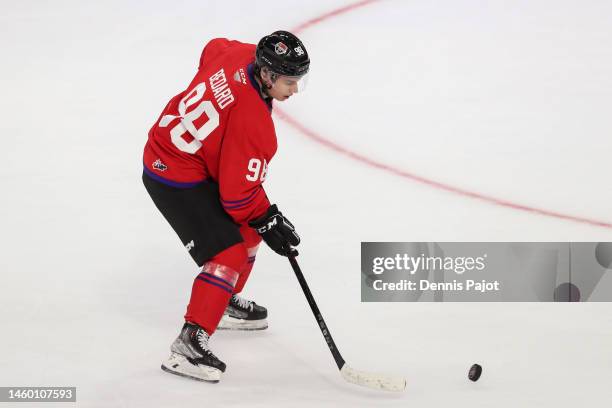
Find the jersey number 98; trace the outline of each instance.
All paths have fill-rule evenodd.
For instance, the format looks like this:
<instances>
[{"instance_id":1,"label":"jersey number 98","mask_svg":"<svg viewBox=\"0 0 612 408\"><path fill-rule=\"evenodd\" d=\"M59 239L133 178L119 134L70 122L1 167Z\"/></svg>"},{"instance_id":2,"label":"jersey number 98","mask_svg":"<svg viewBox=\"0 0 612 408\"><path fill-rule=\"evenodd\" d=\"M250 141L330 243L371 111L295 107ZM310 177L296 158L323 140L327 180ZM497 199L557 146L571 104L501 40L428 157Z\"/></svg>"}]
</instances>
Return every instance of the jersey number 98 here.
<instances>
[{"instance_id":1,"label":"jersey number 98","mask_svg":"<svg viewBox=\"0 0 612 408\"><path fill-rule=\"evenodd\" d=\"M159 127L167 127L174 119L179 118L180 122L173 127L170 132L171 139L174 145L181 151L192 154L196 153L202 146L201 142L213 132L219 126L219 115L211 101L202 99L206 90L206 83L202 82L196 86L193 90L183 97L179 103L178 110L179 115L164 115L159 122ZM208 119L200 128L196 128L193 122L199 118L206 112ZM194 139L188 143L183 136L187 131ZM187 109L199 102L201 102L194 109L187 113Z\"/></svg>"},{"instance_id":2,"label":"jersey number 98","mask_svg":"<svg viewBox=\"0 0 612 408\"><path fill-rule=\"evenodd\" d=\"M249 181L255 181L260 180L262 183L265 179L267 174L268 166L267 162L264 158L263 165L262 167L262 161L256 158L251 158L248 164L248 173L245 178Z\"/></svg>"}]
</instances>

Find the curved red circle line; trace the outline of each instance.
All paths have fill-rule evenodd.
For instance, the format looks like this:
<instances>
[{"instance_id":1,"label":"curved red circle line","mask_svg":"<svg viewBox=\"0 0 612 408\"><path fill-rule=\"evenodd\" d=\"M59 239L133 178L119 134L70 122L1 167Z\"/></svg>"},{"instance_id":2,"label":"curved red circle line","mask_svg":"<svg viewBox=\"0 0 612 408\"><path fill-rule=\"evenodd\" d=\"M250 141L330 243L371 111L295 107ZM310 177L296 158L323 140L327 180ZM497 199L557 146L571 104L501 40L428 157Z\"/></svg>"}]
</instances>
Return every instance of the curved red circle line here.
<instances>
[{"instance_id":1,"label":"curved red circle line","mask_svg":"<svg viewBox=\"0 0 612 408\"><path fill-rule=\"evenodd\" d=\"M326 20L345 13L352 11L356 9L379 1L380 0L362 0L333 10L316 17L305 22L292 29L291 32L296 33L296 34L312 26L320 23Z\"/></svg>"},{"instance_id":2,"label":"curved red circle line","mask_svg":"<svg viewBox=\"0 0 612 408\"><path fill-rule=\"evenodd\" d=\"M276 106L274 110L277 116L306 137L317 143L342 155L346 156L367 166L377 168L400 177L424 184L436 189L479 200L495 205L549 217L611 229L612 223L598 220L580 217L549 210L528 206L476 192L463 189L414 174L392 166L376 161L331 141L307 127ZM380 0L363 0L331 11L309 20L295 27L292 32L297 33L331 18L379 1Z\"/></svg>"}]
</instances>

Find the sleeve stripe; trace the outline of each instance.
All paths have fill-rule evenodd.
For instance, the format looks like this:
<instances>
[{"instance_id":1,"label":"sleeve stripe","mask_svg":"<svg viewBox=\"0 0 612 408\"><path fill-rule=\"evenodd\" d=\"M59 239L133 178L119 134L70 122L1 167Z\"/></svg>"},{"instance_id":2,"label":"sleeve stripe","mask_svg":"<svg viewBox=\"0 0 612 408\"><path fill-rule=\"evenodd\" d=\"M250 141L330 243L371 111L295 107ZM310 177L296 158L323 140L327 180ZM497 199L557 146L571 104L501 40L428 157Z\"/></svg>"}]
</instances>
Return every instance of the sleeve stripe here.
<instances>
[{"instance_id":1,"label":"sleeve stripe","mask_svg":"<svg viewBox=\"0 0 612 408\"><path fill-rule=\"evenodd\" d=\"M240 209L248 206L257 196L257 194L256 193L260 190L256 190L255 193L251 194L251 196L246 199L248 201L240 200L245 202L239 203L240 204L227 205L222 202L222 206L226 209L234 210L236 209Z\"/></svg>"},{"instance_id":2,"label":"sleeve stripe","mask_svg":"<svg viewBox=\"0 0 612 408\"><path fill-rule=\"evenodd\" d=\"M230 205L239 204L243 202L247 201L253 198L253 197L259 190L259 188L257 188L247 197L243 199L234 201L226 200L221 199L222 204L226 204L226 203Z\"/></svg>"}]
</instances>

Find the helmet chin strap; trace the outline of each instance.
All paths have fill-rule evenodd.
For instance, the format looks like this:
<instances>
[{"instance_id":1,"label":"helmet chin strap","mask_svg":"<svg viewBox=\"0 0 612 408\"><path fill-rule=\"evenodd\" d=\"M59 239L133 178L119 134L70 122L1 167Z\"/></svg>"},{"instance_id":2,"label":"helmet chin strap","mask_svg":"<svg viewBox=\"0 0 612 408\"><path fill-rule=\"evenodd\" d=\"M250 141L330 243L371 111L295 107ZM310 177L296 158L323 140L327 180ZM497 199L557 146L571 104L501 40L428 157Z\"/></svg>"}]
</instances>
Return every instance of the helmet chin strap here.
<instances>
[{"instance_id":1,"label":"helmet chin strap","mask_svg":"<svg viewBox=\"0 0 612 408\"><path fill-rule=\"evenodd\" d=\"M260 91L261 89L262 96L266 97L271 98L271 97L268 92L272 87L274 85L268 85L264 79L262 74L260 70L255 76L256 81L257 81L260 86Z\"/></svg>"},{"instance_id":2,"label":"helmet chin strap","mask_svg":"<svg viewBox=\"0 0 612 408\"><path fill-rule=\"evenodd\" d=\"M273 88L275 79L277 78L277 74L271 72L269 73L270 77L270 81L271 80L270 84L264 79L262 74L260 74L260 78L259 78L262 85L262 90L265 94L267 97L272 98L272 96L270 96L269 91Z\"/></svg>"},{"instance_id":3,"label":"helmet chin strap","mask_svg":"<svg viewBox=\"0 0 612 408\"><path fill-rule=\"evenodd\" d=\"M261 92L264 99L272 99L274 98L270 95L269 90L271 90L273 86L273 83L272 85L268 85L263 79L264 78L260 78L261 86Z\"/></svg>"},{"instance_id":4,"label":"helmet chin strap","mask_svg":"<svg viewBox=\"0 0 612 408\"><path fill-rule=\"evenodd\" d=\"M262 77L262 82L266 90L268 90L272 89L276 80L278 76L278 75L272 72L269 73L270 77L270 84L268 84Z\"/></svg>"}]
</instances>

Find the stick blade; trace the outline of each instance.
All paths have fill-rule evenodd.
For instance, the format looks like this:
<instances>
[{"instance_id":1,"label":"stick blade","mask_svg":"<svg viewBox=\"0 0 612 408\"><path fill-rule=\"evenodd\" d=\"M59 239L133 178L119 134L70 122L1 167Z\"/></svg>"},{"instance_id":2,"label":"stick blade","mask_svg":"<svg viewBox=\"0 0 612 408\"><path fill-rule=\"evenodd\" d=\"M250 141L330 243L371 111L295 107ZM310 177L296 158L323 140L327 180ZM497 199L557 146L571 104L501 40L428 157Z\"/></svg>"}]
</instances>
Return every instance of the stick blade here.
<instances>
[{"instance_id":1,"label":"stick blade","mask_svg":"<svg viewBox=\"0 0 612 408\"><path fill-rule=\"evenodd\" d=\"M398 392L404 391L406 386L406 381L404 378L371 373L360 371L353 369L346 364L345 363L340 371L342 376L346 381L354 384L379 390Z\"/></svg>"}]
</instances>

